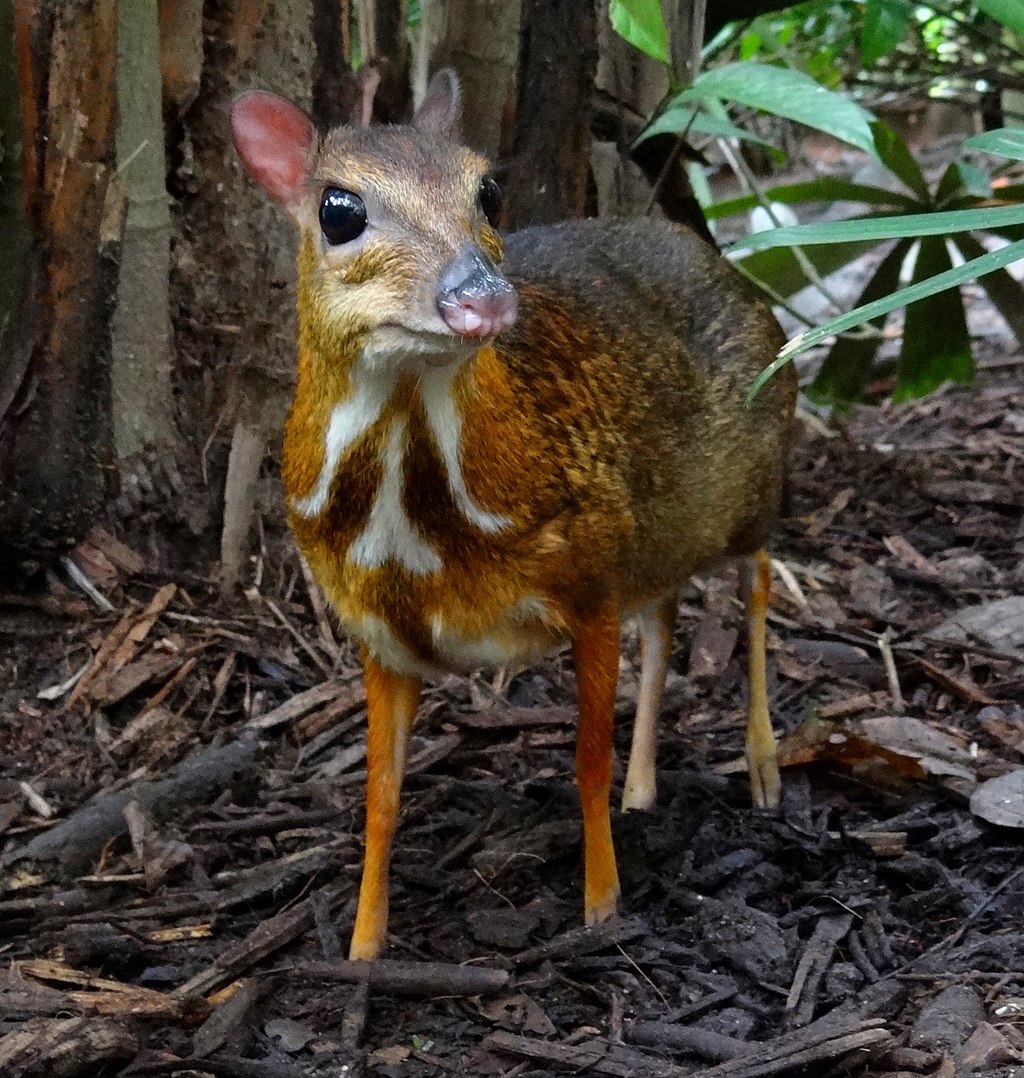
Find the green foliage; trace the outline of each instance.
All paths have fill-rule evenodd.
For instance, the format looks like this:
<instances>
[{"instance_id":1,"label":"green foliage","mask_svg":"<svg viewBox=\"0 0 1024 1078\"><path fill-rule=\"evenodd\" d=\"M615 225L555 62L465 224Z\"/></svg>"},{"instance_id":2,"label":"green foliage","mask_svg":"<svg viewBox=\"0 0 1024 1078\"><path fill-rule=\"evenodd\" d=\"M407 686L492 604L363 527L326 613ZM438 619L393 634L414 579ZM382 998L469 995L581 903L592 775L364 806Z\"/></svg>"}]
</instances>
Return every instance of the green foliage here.
<instances>
[{"instance_id":1,"label":"green foliage","mask_svg":"<svg viewBox=\"0 0 1024 1078\"><path fill-rule=\"evenodd\" d=\"M821 244L877 243L896 239L901 241L878 265L859 298L856 309L802 335L786 347L788 358L838 333L870 322L873 332L854 340L837 338L808 391L812 398L824 403L843 403L859 396L872 379L887 314L907 304L894 396L901 399L931 392L946 380L971 381L973 362L960 286L975 278L1024 344L1024 290L1003 268L1024 255L1024 241L988 253L972 232L1004 237L1024 225L1024 207L1012 189L992 188L988 176L966 161L951 163L932 191L905 144L884 123L873 124L877 156L909 193L895 193L886 188L827 180L768 190L764 197L777 201L817 200L827 195L870 204L874 212L849 220L775 229L748 237L737 245L759 252L774 248ZM910 286L898 289L900 268L912 259ZM780 282L748 265L766 286L778 292ZM955 251L964 263L954 268L950 251ZM724 208L737 213L737 199ZM880 214L887 207L897 213Z\"/></svg>"},{"instance_id":2,"label":"green foliage","mask_svg":"<svg viewBox=\"0 0 1024 1078\"><path fill-rule=\"evenodd\" d=\"M794 338L758 383L797 353L836 337L808 392L821 402L842 403L858 398L875 378L885 324L891 312L906 306L894 395L900 399L931 392L946 380L969 382L973 374L972 350L960 286L976 279L1024 345L1024 289L1004 268L1024 256L1024 185L1010 185L962 156L931 186L904 140L854 100L868 73L886 65L889 78L905 71L942 79L967 56L973 65L1002 48L997 60L1018 64L1021 53L976 20L990 17L1011 33L1024 33L1024 0L950 0L941 10L907 0L810 0L780 13L755 18L739 30L724 30L705 51L729 62L710 68L669 99L644 134L700 132L726 138L764 139L744 131L725 108L742 106L824 131L873 156L891 175L893 183L875 186L825 176L704 207L709 221L746 211L763 202L859 202L870 211L849 220L769 230L741 240L743 269L773 297L788 296L883 243L893 243L876 266L853 310ZM633 44L664 60L662 24L657 4L634 0L613 0L613 23ZM1024 128L1006 128L968 139L963 149L1024 161ZM997 250L987 250L977 233L1010 243ZM853 87L854 93L831 90L840 84ZM855 335L841 335L863 325L866 329Z\"/></svg>"},{"instance_id":3,"label":"green foliage","mask_svg":"<svg viewBox=\"0 0 1024 1078\"><path fill-rule=\"evenodd\" d=\"M828 89L800 71L749 61L742 61L710 69L700 74L689 87L675 96L669 103L670 112L684 104L726 100L757 109L825 131L870 153L874 153L874 143L870 126L872 115L852 100Z\"/></svg>"},{"instance_id":4,"label":"green foliage","mask_svg":"<svg viewBox=\"0 0 1024 1078\"><path fill-rule=\"evenodd\" d=\"M659 0L610 0L609 13L611 23L617 33L636 48L664 63L669 64L668 40Z\"/></svg>"},{"instance_id":5,"label":"green foliage","mask_svg":"<svg viewBox=\"0 0 1024 1078\"><path fill-rule=\"evenodd\" d=\"M900 44L906 33L912 9L909 0L866 0L863 23L860 32L860 49L863 63L866 68L870 68Z\"/></svg>"}]
</instances>

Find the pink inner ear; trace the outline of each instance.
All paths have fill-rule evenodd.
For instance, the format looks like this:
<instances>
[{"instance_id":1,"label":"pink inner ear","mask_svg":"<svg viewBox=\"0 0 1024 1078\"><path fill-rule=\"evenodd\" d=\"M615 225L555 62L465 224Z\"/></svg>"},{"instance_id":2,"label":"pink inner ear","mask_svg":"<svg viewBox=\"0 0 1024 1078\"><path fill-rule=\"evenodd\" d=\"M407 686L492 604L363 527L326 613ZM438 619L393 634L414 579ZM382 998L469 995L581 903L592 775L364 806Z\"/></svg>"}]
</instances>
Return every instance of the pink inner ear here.
<instances>
[{"instance_id":1,"label":"pink inner ear","mask_svg":"<svg viewBox=\"0 0 1024 1078\"><path fill-rule=\"evenodd\" d=\"M310 151L314 136L313 124L302 110L284 99L265 91L251 91L240 96L233 104L231 110L231 129L236 152L250 174L272 198L287 207L296 205L304 193L310 165Z\"/></svg>"}]
</instances>

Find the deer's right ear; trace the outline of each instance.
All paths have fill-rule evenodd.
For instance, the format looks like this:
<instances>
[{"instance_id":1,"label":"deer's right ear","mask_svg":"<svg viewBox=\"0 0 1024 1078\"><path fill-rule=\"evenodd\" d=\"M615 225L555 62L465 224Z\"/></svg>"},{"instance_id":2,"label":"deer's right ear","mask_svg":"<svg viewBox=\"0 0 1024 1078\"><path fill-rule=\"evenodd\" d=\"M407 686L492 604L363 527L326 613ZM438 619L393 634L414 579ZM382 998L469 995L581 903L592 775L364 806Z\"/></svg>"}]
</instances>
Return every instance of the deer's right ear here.
<instances>
[{"instance_id":1,"label":"deer's right ear","mask_svg":"<svg viewBox=\"0 0 1024 1078\"><path fill-rule=\"evenodd\" d=\"M232 137L236 152L253 179L276 201L287 209L295 209L305 192L315 137L313 123L303 111L285 99L266 91L251 91L243 94L234 101L230 113Z\"/></svg>"}]
</instances>

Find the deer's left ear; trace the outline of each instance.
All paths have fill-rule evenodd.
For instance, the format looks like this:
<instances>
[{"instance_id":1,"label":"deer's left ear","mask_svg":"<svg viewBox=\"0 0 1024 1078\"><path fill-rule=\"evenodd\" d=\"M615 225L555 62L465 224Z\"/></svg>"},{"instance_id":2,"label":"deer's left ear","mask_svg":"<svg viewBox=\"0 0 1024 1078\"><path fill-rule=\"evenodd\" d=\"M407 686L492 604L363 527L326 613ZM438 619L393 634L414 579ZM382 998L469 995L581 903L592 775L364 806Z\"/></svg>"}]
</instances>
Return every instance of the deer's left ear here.
<instances>
[{"instance_id":1,"label":"deer's left ear","mask_svg":"<svg viewBox=\"0 0 1024 1078\"><path fill-rule=\"evenodd\" d=\"M237 98L231 108L231 132L236 152L250 174L275 201L293 212L303 197L309 174L315 136L312 122L301 109L277 95L262 91L250 91Z\"/></svg>"},{"instance_id":2,"label":"deer's left ear","mask_svg":"<svg viewBox=\"0 0 1024 1078\"><path fill-rule=\"evenodd\" d=\"M430 81L425 97L414 115L413 124L421 130L437 134L453 140L458 139L461 116L461 90L459 80L454 71L447 67L438 71Z\"/></svg>"}]
</instances>

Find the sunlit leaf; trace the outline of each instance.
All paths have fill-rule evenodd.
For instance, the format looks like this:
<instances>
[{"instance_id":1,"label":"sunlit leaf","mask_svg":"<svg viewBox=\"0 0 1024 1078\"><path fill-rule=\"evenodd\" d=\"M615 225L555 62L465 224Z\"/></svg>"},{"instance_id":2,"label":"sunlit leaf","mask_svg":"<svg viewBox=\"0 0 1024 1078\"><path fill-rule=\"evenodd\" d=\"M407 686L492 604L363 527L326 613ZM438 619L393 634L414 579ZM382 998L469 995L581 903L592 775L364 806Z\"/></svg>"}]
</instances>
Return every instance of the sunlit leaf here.
<instances>
[{"instance_id":1,"label":"sunlit leaf","mask_svg":"<svg viewBox=\"0 0 1024 1078\"><path fill-rule=\"evenodd\" d=\"M671 106L712 98L736 102L786 118L825 132L874 155L875 147L870 125L873 118L869 112L845 96L827 89L805 74L796 70L748 61L741 61L702 72L689 87L673 99Z\"/></svg>"},{"instance_id":2,"label":"sunlit leaf","mask_svg":"<svg viewBox=\"0 0 1024 1078\"><path fill-rule=\"evenodd\" d=\"M669 63L667 34L659 0L610 0L609 17L615 31L632 45L653 58L667 64Z\"/></svg>"},{"instance_id":3,"label":"sunlit leaf","mask_svg":"<svg viewBox=\"0 0 1024 1078\"><path fill-rule=\"evenodd\" d=\"M1024 38L1024 4L1019 0L975 0L977 8Z\"/></svg>"},{"instance_id":4,"label":"sunlit leaf","mask_svg":"<svg viewBox=\"0 0 1024 1078\"><path fill-rule=\"evenodd\" d=\"M824 244L863 240L876 240L944 235L951 233L975 230L996 230L1002 227L1024 224L1024 205L1003 207L948 211L887 217L875 217L786 227L749 235L738 241L734 246L756 250L778 246Z\"/></svg>"},{"instance_id":5,"label":"sunlit leaf","mask_svg":"<svg viewBox=\"0 0 1024 1078\"><path fill-rule=\"evenodd\" d=\"M905 142L888 124L880 120L872 123L871 128L877 156L888 169L910 190L926 203L930 202L930 194L926 180L917 162L909 150Z\"/></svg>"},{"instance_id":6,"label":"sunlit leaf","mask_svg":"<svg viewBox=\"0 0 1024 1078\"><path fill-rule=\"evenodd\" d=\"M1017 160L1024 160L1024 127L1004 127L972 136L963 143L964 147Z\"/></svg>"},{"instance_id":7,"label":"sunlit leaf","mask_svg":"<svg viewBox=\"0 0 1024 1078\"><path fill-rule=\"evenodd\" d=\"M832 347L807 392L811 399L819 403L851 402L859 399L874 375L874 360L882 339L874 336L859 337L839 336ZM898 242L881 262L858 298L857 305L862 306L893 292L898 288L900 269L912 244L910 240ZM883 327L889 315L884 313L870 322L878 330Z\"/></svg>"},{"instance_id":8,"label":"sunlit leaf","mask_svg":"<svg viewBox=\"0 0 1024 1078\"><path fill-rule=\"evenodd\" d=\"M865 8L864 21L860 39L863 65L867 68L873 67L876 62L895 48L903 40L911 11L911 6L908 0L867 0Z\"/></svg>"},{"instance_id":9,"label":"sunlit leaf","mask_svg":"<svg viewBox=\"0 0 1024 1078\"><path fill-rule=\"evenodd\" d=\"M929 279L907 287L871 303L866 304L828 322L797 335L786 344L775 361L763 370L754 381L747 399L751 400L770 377L795 356L822 343L830 337L864 323L899 307L993 272L1024 258L1024 240L1020 240L996 251L988 253Z\"/></svg>"},{"instance_id":10,"label":"sunlit leaf","mask_svg":"<svg viewBox=\"0 0 1024 1078\"><path fill-rule=\"evenodd\" d=\"M948 379L968 385L973 377L974 369L971 345L962 298L957 289L932 294L907 306L900 354L897 363L897 384L893 396L896 401L927 395ZM939 236L931 236L922 240L914 266L912 284L930 280L951 269L952 263L945 239Z\"/></svg>"}]
</instances>

